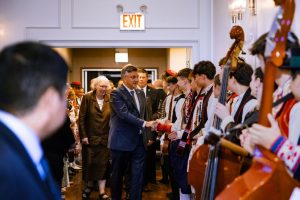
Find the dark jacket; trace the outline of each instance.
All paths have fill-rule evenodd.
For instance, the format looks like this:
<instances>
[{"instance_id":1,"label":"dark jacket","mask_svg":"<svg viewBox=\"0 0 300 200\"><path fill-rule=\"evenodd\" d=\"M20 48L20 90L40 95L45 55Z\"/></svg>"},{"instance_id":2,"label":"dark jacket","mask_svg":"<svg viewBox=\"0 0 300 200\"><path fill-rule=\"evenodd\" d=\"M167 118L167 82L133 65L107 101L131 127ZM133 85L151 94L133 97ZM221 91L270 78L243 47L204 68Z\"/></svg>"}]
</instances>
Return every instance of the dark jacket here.
<instances>
[{"instance_id":1,"label":"dark jacket","mask_svg":"<svg viewBox=\"0 0 300 200\"><path fill-rule=\"evenodd\" d=\"M0 199L16 199L37 200L35 199L44 200L48 200L59 199L61 196L54 196L51 192L47 185L41 178L34 163L32 161L26 150L22 144L14 134L5 125L0 122L0 160L1 158L0 167ZM58 187L57 188L57 194L59 194Z\"/></svg>"},{"instance_id":2,"label":"dark jacket","mask_svg":"<svg viewBox=\"0 0 300 200\"><path fill-rule=\"evenodd\" d=\"M80 108L79 117L79 133L81 139L87 137L91 146L101 144L105 146L107 145L109 127L110 111L111 113L109 102L109 96L107 95L104 96L103 108L100 110L98 103L96 99L96 91L91 92L83 96Z\"/></svg>"},{"instance_id":3,"label":"dark jacket","mask_svg":"<svg viewBox=\"0 0 300 200\"><path fill-rule=\"evenodd\" d=\"M139 100L140 108L140 113L134 102L134 99L126 88L122 84L122 86L111 92L111 96L110 103L111 108L110 129L108 143L108 148L114 150L127 151L131 151L135 149L138 144L138 137L141 132L142 134L145 148L147 148L147 144L148 140L147 135L143 126L145 120L147 120L146 101L145 95L143 91L135 89L135 91Z\"/></svg>"}]
</instances>

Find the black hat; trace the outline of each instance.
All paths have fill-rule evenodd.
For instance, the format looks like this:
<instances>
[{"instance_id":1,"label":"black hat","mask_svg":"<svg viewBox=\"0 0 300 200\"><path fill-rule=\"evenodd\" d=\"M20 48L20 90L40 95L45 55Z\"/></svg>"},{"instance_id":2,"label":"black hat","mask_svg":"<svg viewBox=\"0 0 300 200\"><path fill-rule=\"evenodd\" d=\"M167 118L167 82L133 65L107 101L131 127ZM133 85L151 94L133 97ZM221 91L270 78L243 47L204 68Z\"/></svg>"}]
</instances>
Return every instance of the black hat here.
<instances>
[{"instance_id":1,"label":"black hat","mask_svg":"<svg viewBox=\"0 0 300 200\"><path fill-rule=\"evenodd\" d=\"M289 65L283 66L279 68L281 69L285 69L295 71L300 71L300 48L295 48L291 49L291 57L289 61Z\"/></svg>"}]
</instances>

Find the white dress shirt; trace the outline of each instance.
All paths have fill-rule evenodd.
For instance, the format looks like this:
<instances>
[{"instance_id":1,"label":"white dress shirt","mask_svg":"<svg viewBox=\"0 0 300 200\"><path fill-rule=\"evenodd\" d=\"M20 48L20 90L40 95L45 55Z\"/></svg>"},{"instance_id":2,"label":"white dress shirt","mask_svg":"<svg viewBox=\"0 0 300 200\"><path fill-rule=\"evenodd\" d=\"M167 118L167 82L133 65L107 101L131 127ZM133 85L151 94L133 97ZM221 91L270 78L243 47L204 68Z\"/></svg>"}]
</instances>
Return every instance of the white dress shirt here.
<instances>
[{"instance_id":1,"label":"white dress shirt","mask_svg":"<svg viewBox=\"0 0 300 200\"><path fill-rule=\"evenodd\" d=\"M147 84L144 88L140 88L138 85L138 88L144 92L145 96L147 96Z\"/></svg>"},{"instance_id":2,"label":"white dress shirt","mask_svg":"<svg viewBox=\"0 0 300 200\"><path fill-rule=\"evenodd\" d=\"M124 83L123 86L127 89L130 94L131 94L131 91L134 91L134 97L139 113L140 111L140 104L136 93L134 89L132 90L128 88ZM145 127L146 123L145 119L144 122L142 126L143 127ZM143 131L140 131L140 135L142 132Z\"/></svg>"},{"instance_id":3,"label":"white dress shirt","mask_svg":"<svg viewBox=\"0 0 300 200\"><path fill-rule=\"evenodd\" d=\"M134 89L132 89L132 90L128 88L125 84L123 84L126 89L127 89L130 94L131 94L131 91L135 92L134 93L134 97L139 113L140 111L140 104L136 93Z\"/></svg>"},{"instance_id":4,"label":"white dress shirt","mask_svg":"<svg viewBox=\"0 0 300 200\"><path fill-rule=\"evenodd\" d=\"M223 119L221 123L221 129L224 131L226 127L230 122L234 122L234 117L237 111L246 92L245 92L237 96L233 99L232 107L232 111L231 114ZM255 99L250 99L245 105L242 112L242 119L241 123L243 123L245 119L245 117L250 111L254 110L254 108L258 105L258 101Z\"/></svg>"},{"instance_id":5,"label":"white dress shirt","mask_svg":"<svg viewBox=\"0 0 300 200\"><path fill-rule=\"evenodd\" d=\"M43 151L41 147L40 141L37 135L31 128L27 126L21 121L13 115L2 110L0 110L0 121L8 127L15 135L19 140L26 150L29 156L38 170L38 172L43 180L45 179L45 174L43 169L40 163L43 153Z\"/></svg>"},{"instance_id":6,"label":"white dress shirt","mask_svg":"<svg viewBox=\"0 0 300 200\"><path fill-rule=\"evenodd\" d=\"M169 118L171 123L172 119L174 112L174 108L175 110L176 120L172 125L171 131L172 131L176 132L178 137L181 138L182 134L181 127L182 119L182 117L183 119L181 110L184 103L185 98L182 98L177 101L177 102L174 100L182 94L180 94L176 96L173 96L173 100L172 99L172 95L168 95L166 98L166 104L165 108L166 116L165 118L159 120L161 124L162 123L165 123L166 119L167 121ZM169 116L169 112L171 101L171 100L174 101L172 103L171 114L170 118ZM160 140L162 145L163 142L164 134L163 134Z\"/></svg>"},{"instance_id":7,"label":"white dress shirt","mask_svg":"<svg viewBox=\"0 0 300 200\"><path fill-rule=\"evenodd\" d=\"M289 134L288 138L295 146L296 144L297 146L300 135L300 125L299 121L300 113L300 102L297 102L292 108L290 113L289 128Z\"/></svg>"},{"instance_id":8,"label":"white dress shirt","mask_svg":"<svg viewBox=\"0 0 300 200\"><path fill-rule=\"evenodd\" d=\"M100 110L102 110L104 102L104 99L99 99L96 97L98 105L99 105Z\"/></svg>"}]
</instances>

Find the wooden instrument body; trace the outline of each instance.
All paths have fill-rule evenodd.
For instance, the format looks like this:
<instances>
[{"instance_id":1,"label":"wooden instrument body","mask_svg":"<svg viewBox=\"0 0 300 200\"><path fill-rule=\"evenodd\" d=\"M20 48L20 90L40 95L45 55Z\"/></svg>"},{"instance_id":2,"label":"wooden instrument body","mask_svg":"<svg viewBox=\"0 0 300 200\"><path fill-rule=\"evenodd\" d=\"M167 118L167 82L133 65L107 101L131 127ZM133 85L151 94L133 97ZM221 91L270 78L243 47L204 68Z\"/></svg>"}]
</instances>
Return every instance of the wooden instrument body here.
<instances>
[{"instance_id":1,"label":"wooden instrument body","mask_svg":"<svg viewBox=\"0 0 300 200\"><path fill-rule=\"evenodd\" d=\"M219 194L216 199L219 200L231 199L232 200L264 200L269 199L276 200L289 199L293 189L296 187L300 187L300 183L293 179L289 173L288 173L283 161L267 150L260 148L261 155L254 160L250 169L241 176L235 179L233 183L229 184L224 191Z\"/></svg>"},{"instance_id":2,"label":"wooden instrument body","mask_svg":"<svg viewBox=\"0 0 300 200\"><path fill-rule=\"evenodd\" d=\"M196 150L192 156L189 167L188 180L189 184L195 187L196 199L211 199L217 194L224 189L226 185L232 181L236 177L240 174L241 163L238 156L234 154L229 150L221 147L217 149L212 148L207 145L202 145ZM221 88L221 93L219 99L219 103L225 104L227 97L227 90L228 78L230 69L235 69L239 61L239 54L242 50L244 42L244 33L242 27L238 26L233 26L230 32L230 38L235 39L235 41L230 48L227 53L220 63L221 63L222 67L224 65ZM214 123L213 127L219 130L220 128L221 120L215 115ZM228 60L231 60L231 65L227 65ZM217 156L210 156L215 155Z\"/></svg>"},{"instance_id":3,"label":"wooden instrument body","mask_svg":"<svg viewBox=\"0 0 300 200\"><path fill-rule=\"evenodd\" d=\"M221 147L220 155L220 159L218 167L218 183L215 190L218 195L227 185L233 181L235 177L239 176L241 167L240 157L234 154L227 148ZM195 151L192 158L190 162L195 164L189 166L188 178L188 182L196 188L203 188L203 178L200 177L204 177L208 160L209 151L209 147L207 144L203 144ZM196 194L195 192L196 198L194 199L198 200L201 198L201 194L202 190L200 189L196 189Z\"/></svg>"},{"instance_id":4,"label":"wooden instrument body","mask_svg":"<svg viewBox=\"0 0 300 200\"><path fill-rule=\"evenodd\" d=\"M237 178L229 185L217 196L216 200L231 199L256 200L275 199L273 200L289 199L293 189L300 186L300 183L291 177L286 168L282 160L268 150L267 150L262 147L257 147L251 168L241 176ZM293 18L295 8L295 4L294 0L283 0L281 1L275 1L276 5L282 4L281 6L284 11L275 18L272 28L278 29L277 31L271 30L269 34L274 35L275 46L267 59L266 64L262 103L262 107L260 109L259 124L266 126L270 126L266 115L271 112L272 108L274 85L276 67L280 67L283 62L283 59L285 55L285 45Z\"/></svg>"}]
</instances>

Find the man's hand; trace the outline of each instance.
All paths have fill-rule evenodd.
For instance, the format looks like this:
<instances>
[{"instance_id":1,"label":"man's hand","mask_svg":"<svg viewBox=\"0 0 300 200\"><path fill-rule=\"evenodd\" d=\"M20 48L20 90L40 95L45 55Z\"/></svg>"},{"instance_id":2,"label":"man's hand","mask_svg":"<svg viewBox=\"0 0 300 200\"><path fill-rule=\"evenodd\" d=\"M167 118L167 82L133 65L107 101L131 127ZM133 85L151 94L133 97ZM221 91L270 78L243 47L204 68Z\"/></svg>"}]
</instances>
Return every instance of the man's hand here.
<instances>
[{"instance_id":1,"label":"man's hand","mask_svg":"<svg viewBox=\"0 0 300 200\"><path fill-rule=\"evenodd\" d=\"M153 131L157 131L157 127L159 122L157 121L158 120L154 121L151 127L152 132Z\"/></svg>"},{"instance_id":2,"label":"man's hand","mask_svg":"<svg viewBox=\"0 0 300 200\"><path fill-rule=\"evenodd\" d=\"M223 120L225 118L228 116L230 116L229 109L228 107L220 103L217 103L215 113L219 118Z\"/></svg>"},{"instance_id":3,"label":"man's hand","mask_svg":"<svg viewBox=\"0 0 300 200\"><path fill-rule=\"evenodd\" d=\"M89 144L88 138L86 137L82 139L82 144L87 145Z\"/></svg>"},{"instance_id":4,"label":"man's hand","mask_svg":"<svg viewBox=\"0 0 300 200\"><path fill-rule=\"evenodd\" d=\"M157 122L155 121L146 121L145 127L152 128L153 126L153 128L157 126Z\"/></svg>"}]
</instances>

